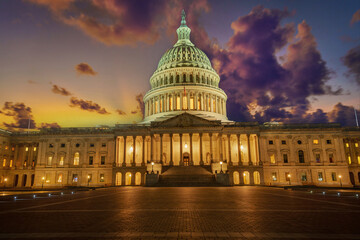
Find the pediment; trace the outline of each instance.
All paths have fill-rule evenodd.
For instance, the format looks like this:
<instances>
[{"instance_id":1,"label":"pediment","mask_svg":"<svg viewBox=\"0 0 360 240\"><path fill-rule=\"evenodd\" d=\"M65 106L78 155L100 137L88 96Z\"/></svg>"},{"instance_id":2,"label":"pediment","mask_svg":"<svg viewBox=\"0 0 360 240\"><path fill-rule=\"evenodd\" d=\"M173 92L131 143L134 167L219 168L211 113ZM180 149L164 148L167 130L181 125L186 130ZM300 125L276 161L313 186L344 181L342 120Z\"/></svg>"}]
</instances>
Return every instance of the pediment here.
<instances>
[{"instance_id":1,"label":"pediment","mask_svg":"<svg viewBox=\"0 0 360 240\"><path fill-rule=\"evenodd\" d=\"M209 120L187 113L183 113L181 114L173 117L160 122L152 122L151 125L153 127L190 127L209 126L221 126L221 121L219 120Z\"/></svg>"}]
</instances>

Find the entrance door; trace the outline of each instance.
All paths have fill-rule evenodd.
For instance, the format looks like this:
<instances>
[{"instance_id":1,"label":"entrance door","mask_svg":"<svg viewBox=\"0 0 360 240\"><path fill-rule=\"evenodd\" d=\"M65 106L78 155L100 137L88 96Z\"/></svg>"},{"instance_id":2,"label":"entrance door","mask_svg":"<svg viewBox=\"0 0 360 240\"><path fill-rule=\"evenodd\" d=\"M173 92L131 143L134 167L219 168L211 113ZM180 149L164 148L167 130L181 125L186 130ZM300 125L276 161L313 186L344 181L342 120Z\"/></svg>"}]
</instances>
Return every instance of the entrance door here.
<instances>
[{"instance_id":1,"label":"entrance door","mask_svg":"<svg viewBox=\"0 0 360 240\"><path fill-rule=\"evenodd\" d=\"M189 166L190 164L189 165L190 161L189 154L188 153L184 153L183 156L183 160L184 166Z\"/></svg>"},{"instance_id":2,"label":"entrance door","mask_svg":"<svg viewBox=\"0 0 360 240\"><path fill-rule=\"evenodd\" d=\"M355 187L355 180L353 172L349 172L350 178L350 180L353 186L354 185Z\"/></svg>"},{"instance_id":3,"label":"entrance door","mask_svg":"<svg viewBox=\"0 0 360 240\"><path fill-rule=\"evenodd\" d=\"M27 174L23 175L22 183L22 187L25 187L26 185L27 179L27 175L25 175Z\"/></svg>"}]
</instances>

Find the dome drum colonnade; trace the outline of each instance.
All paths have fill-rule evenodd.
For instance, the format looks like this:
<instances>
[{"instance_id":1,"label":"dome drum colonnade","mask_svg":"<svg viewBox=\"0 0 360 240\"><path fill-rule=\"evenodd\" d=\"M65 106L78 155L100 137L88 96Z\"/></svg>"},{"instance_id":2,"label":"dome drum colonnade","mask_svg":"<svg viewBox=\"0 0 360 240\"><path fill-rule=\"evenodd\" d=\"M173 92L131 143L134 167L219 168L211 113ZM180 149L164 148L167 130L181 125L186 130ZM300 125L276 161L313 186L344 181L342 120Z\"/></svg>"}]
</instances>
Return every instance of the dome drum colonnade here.
<instances>
[{"instance_id":1,"label":"dome drum colonnade","mask_svg":"<svg viewBox=\"0 0 360 240\"><path fill-rule=\"evenodd\" d=\"M226 103L227 97L224 91L219 88L220 77L212 67L210 61L204 52L194 46L190 39L190 34L191 30L186 24L184 11L182 17L181 26L177 29L178 39L177 43L163 55L156 70L150 79L151 89L144 97L145 111L145 117L143 123L148 123L160 117L170 113L177 115L185 111L196 114L201 114L209 116L217 120L228 121L226 114Z\"/></svg>"}]
</instances>

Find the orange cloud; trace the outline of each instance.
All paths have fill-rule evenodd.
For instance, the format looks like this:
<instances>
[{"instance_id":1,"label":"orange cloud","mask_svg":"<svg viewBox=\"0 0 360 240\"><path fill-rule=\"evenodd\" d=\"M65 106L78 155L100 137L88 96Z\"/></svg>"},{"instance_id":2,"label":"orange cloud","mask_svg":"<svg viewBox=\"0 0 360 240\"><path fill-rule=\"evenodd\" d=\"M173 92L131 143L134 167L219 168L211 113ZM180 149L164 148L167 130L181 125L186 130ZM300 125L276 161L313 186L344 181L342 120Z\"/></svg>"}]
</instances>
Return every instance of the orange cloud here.
<instances>
[{"instance_id":1,"label":"orange cloud","mask_svg":"<svg viewBox=\"0 0 360 240\"><path fill-rule=\"evenodd\" d=\"M353 15L350 23L351 25L359 21L360 21L360 9L356 11Z\"/></svg>"},{"instance_id":2,"label":"orange cloud","mask_svg":"<svg viewBox=\"0 0 360 240\"><path fill-rule=\"evenodd\" d=\"M53 93L58 94L65 96L68 96L72 95L69 91L64 88L58 86L54 84L52 90Z\"/></svg>"},{"instance_id":3,"label":"orange cloud","mask_svg":"<svg viewBox=\"0 0 360 240\"><path fill-rule=\"evenodd\" d=\"M70 107L79 107L80 109L92 112L96 112L100 114L109 114L111 113L107 112L105 108L103 108L98 104L91 101L81 99L75 98L77 97L72 97L70 100Z\"/></svg>"},{"instance_id":4,"label":"orange cloud","mask_svg":"<svg viewBox=\"0 0 360 240\"><path fill-rule=\"evenodd\" d=\"M119 109L117 109L116 112L120 115L125 115L127 114L123 111Z\"/></svg>"},{"instance_id":5,"label":"orange cloud","mask_svg":"<svg viewBox=\"0 0 360 240\"><path fill-rule=\"evenodd\" d=\"M97 75L97 71L96 73L91 66L89 64L85 63L81 63L77 65L76 64L75 68L78 74L88 75L92 75L93 76Z\"/></svg>"}]
</instances>

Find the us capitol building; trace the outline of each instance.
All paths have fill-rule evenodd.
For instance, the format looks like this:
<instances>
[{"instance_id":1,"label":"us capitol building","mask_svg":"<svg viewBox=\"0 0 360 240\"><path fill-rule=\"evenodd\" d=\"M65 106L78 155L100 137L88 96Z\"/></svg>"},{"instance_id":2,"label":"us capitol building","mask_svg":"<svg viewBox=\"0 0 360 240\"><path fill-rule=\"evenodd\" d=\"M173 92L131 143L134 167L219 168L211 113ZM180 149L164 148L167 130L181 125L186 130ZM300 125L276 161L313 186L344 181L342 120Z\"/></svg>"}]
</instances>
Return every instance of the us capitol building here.
<instances>
[{"instance_id":1,"label":"us capitol building","mask_svg":"<svg viewBox=\"0 0 360 240\"><path fill-rule=\"evenodd\" d=\"M190 186L215 185L308 185L341 187L360 186L360 128L346 128L336 124L259 124L255 122L235 122L227 119L226 106L227 96L223 90L219 88L220 77L213 68L207 56L190 41L190 29L186 24L184 11L180 26L177 30L178 42L161 57L157 68L150 79L151 88L144 97L145 109L143 121L137 124L123 124L108 128L76 128L44 129L34 132L12 132L0 129L0 186L9 187L53 188L71 186L89 186L93 187L135 185L173 186L184 185Z\"/></svg>"}]
</instances>

